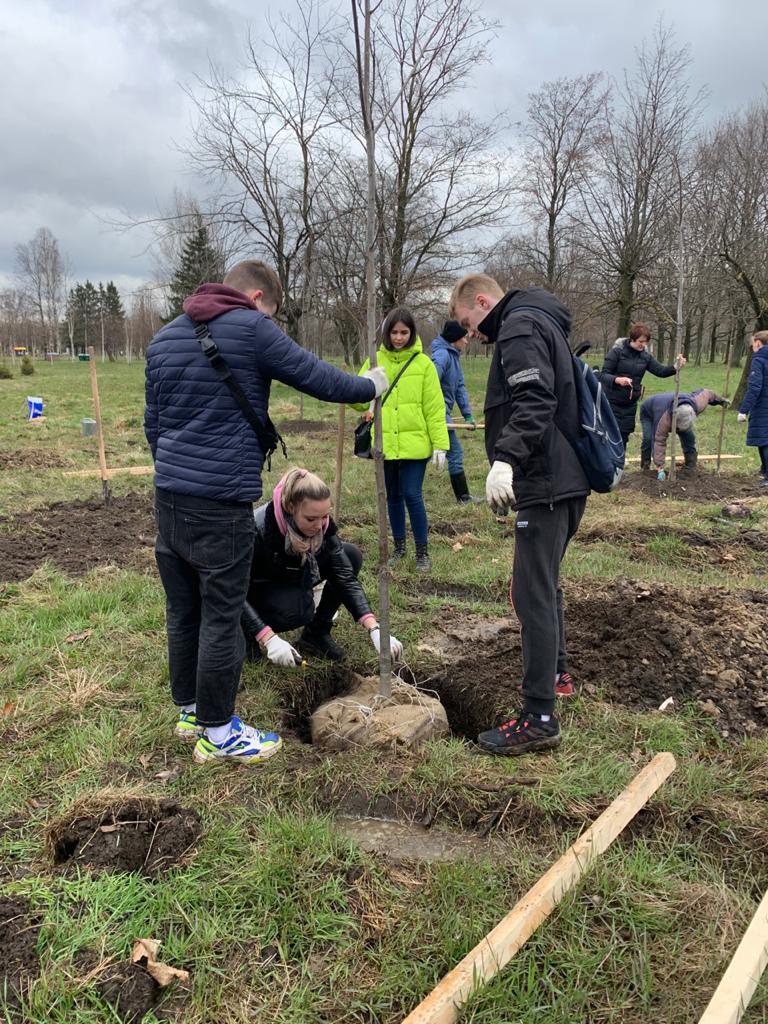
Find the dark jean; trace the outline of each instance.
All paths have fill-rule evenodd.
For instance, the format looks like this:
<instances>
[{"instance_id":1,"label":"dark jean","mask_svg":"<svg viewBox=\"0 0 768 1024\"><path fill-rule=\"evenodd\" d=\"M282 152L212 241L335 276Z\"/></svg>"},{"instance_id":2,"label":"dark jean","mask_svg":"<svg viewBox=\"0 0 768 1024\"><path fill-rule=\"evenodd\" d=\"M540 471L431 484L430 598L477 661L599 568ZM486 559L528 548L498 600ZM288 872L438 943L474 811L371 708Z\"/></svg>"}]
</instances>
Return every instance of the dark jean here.
<instances>
[{"instance_id":1,"label":"dark jean","mask_svg":"<svg viewBox=\"0 0 768 1024\"><path fill-rule=\"evenodd\" d=\"M650 460L652 455L653 441L653 420L641 416L642 435L641 456L646 459ZM683 453L694 453L697 451L696 444L696 437L693 428L685 431L681 430L677 431Z\"/></svg>"},{"instance_id":2,"label":"dark jean","mask_svg":"<svg viewBox=\"0 0 768 1024\"><path fill-rule=\"evenodd\" d=\"M757 446L761 462L761 474L768 479L768 445Z\"/></svg>"},{"instance_id":3,"label":"dark jean","mask_svg":"<svg viewBox=\"0 0 768 1024\"><path fill-rule=\"evenodd\" d=\"M559 581L560 566L569 542L576 532L586 507L586 497L568 499L551 505L535 505L518 511L516 521L512 589L512 600L521 629L523 664L522 690L525 710L538 714L552 714L555 706L555 674L567 670L566 638L562 590Z\"/></svg>"},{"instance_id":4,"label":"dark jean","mask_svg":"<svg viewBox=\"0 0 768 1024\"><path fill-rule=\"evenodd\" d=\"M405 538L406 532L405 510L407 506L415 543L419 545L427 544L428 527L427 515L423 497L423 484L428 458L419 460L385 460L384 465L388 512L393 538L397 540Z\"/></svg>"},{"instance_id":5,"label":"dark jean","mask_svg":"<svg viewBox=\"0 0 768 1024\"><path fill-rule=\"evenodd\" d=\"M449 449L447 455L447 462L449 475L456 475L464 471L463 458L463 448L457 435L459 431L453 430L449 430Z\"/></svg>"},{"instance_id":6,"label":"dark jean","mask_svg":"<svg viewBox=\"0 0 768 1024\"><path fill-rule=\"evenodd\" d=\"M166 595L166 615L171 695L177 707L195 703L198 724L211 727L227 724L233 715L245 649L240 618L249 583L254 539L254 522L251 504L218 501L155 489L155 511L158 533L156 540L156 560Z\"/></svg>"}]
</instances>

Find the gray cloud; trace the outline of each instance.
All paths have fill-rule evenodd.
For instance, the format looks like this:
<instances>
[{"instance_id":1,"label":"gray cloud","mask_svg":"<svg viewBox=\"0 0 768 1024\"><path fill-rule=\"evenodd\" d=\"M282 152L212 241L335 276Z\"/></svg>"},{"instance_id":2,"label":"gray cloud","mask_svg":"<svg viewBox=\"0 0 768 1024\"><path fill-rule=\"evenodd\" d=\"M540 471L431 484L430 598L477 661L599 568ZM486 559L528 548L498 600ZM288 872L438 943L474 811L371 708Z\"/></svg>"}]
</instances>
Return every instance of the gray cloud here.
<instances>
[{"instance_id":1,"label":"gray cloud","mask_svg":"<svg viewBox=\"0 0 768 1024\"><path fill-rule=\"evenodd\" d=\"M249 22L257 27L267 11L243 0L68 0L30 0L14 7L6 0L0 39L0 128L4 142L0 176L0 278L12 273L14 245L30 238L41 224L49 226L71 258L77 278L119 279L126 287L152 275L147 232L113 233L105 225L126 212L138 217L154 215L176 187L201 192L204 185L189 174L180 146L188 139L192 116L191 103L181 87L207 72L209 60L233 70L239 61ZM748 102L764 89L762 41L766 24L764 0L734 0L726 9L721 0L677 0L673 7L630 0L546 0L523 11L506 0L484 0L483 13L502 22L487 65L479 68L476 83L458 99L462 106L493 105L508 112L511 124L524 115L527 94L548 79L601 69L618 78L634 59L634 51L662 15L675 27L679 41L691 45L693 83L710 87L709 119Z\"/></svg>"}]
</instances>

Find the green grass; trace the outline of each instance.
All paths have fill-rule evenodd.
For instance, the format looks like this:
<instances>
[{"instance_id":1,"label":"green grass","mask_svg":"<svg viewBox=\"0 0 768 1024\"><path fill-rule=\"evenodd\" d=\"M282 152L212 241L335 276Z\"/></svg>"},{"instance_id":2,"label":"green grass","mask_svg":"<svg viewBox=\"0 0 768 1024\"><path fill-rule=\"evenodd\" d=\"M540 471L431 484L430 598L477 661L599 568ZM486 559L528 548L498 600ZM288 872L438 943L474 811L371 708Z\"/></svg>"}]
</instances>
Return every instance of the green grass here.
<instances>
[{"instance_id":1,"label":"green grass","mask_svg":"<svg viewBox=\"0 0 768 1024\"><path fill-rule=\"evenodd\" d=\"M462 1024L696 1022L768 882L767 737L725 742L692 707L670 715L642 713L583 696L562 710L566 740L556 756L510 762L482 758L454 739L394 759L366 753L326 756L296 742L261 770L204 770L192 764L189 749L170 737L173 714L167 700L162 589L154 573L123 570L71 579L45 566L26 582L0 585L0 738L0 861L4 891L26 896L45 921L38 949L42 972L25 1010L25 1021L82 1024L115 1020L94 991L93 972L100 963L125 961L136 936L162 939L162 960L191 970L190 987L170 995L170 1019L198 1024L225 1018L233 1024L396 1024L499 919L655 752L672 750L679 768L653 801L650 818L615 844L491 985L475 995L461 1016ZM597 587L620 576L694 587L765 588L764 554L716 565L679 539L679 530L727 538L741 528L716 522L720 506L654 502L623 491L590 500L582 531L600 531L602 540L571 545L564 577ZM425 492L432 524L433 579L473 588L466 599L425 596L414 588L412 553L393 579L393 625L416 672L430 674L430 659L417 646L446 619L502 615L513 541L482 507L456 507L446 478L429 471ZM45 830L78 800L105 791L174 798L199 810L206 830L194 859L158 879L64 873L49 863ZM87 364L40 364L32 380L0 381L0 452L44 452L59 465L3 469L4 513L18 514L43 503L99 496L99 479L67 477L63 471L96 466L95 442L80 436L80 418L92 414ZM406 806L431 805L441 828L490 812L515 795L501 827L479 861L405 866L382 862L336 832L328 806L352 784ZM150 464L141 429L143 364L98 364L110 464ZM363 546L365 588L375 596L375 531L371 465L350 458L353 415L349 413L341 518L353 520L343 533ZM259 664L247 667L238 711L263 725L278 726L296 679ZM306 398L304 418L328 420L328 435L288 435L291 459L334 479L336 408ZM731 412L726 415L725 451L747 453L727 471L749 474L758 464ZM337 630L354 663L374 668L373 650L344 615ZM486 466L480 433L462 434L470 483L480 494ZM271 405L275 422L298 416L299 396L276 384ZM466 363L470 394L479 410L488 362L480 356ZM684 387L723 386L723 367L684 371ZM699 422L700 449L714 452L720 412L711 409ZM34 391L46 399L46 421L36 424L24 420L25 395ZM651 525L660 530L639 549L615 530ZM115 492L151 491L151 477L116 477ZM760 988L744 1021L768 1021L766 990ZM753 528L764 529L765 501L757 506ZM277 458L267 488L284 468ZM650 378L649 393L669 384ZM90 629L84 641L66 639Z\"/></svg>"}]
</instances>

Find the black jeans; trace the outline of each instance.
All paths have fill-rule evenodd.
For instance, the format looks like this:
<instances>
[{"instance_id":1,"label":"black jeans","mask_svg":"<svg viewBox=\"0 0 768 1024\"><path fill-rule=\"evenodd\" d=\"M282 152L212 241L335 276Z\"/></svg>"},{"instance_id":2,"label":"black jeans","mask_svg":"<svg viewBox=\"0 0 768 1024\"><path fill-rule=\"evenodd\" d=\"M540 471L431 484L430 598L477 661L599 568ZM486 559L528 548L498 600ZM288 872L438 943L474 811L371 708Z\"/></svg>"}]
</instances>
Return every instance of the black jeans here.
<instances>
[{"instance_id":1,"label":"black jeans","mask_svg":"<svg viewBox=\"0 0 768 1024\"><path fill-rule=\"evenodd\" d=\"M757 446L761 462L761 474L768 479L768 445Z\"/></svg>"},{"instance_id":2,"label":"black jeans","mask_svg":"<svg viewBox=\"0 0 768 1024\"><path fill-rule=\"evenodd\" d=\"M248 601L258 613L260 618L277 633L308 626L317 633L326 634L330 632L334 615L342 604L342 596L329 575L330 562L318 558L319 581L326 580L319 603L316 610L310 594L296 586L281 584L279 588L262 586L249 592ZM362 551L352 544L343 541L343 548L357 578L363 563ZM244 621L244 627L247 634L247 625Z\"/></svg>"},{"instance_id":3,"label":"black jeans","mask_svg":"<svg viewBox=\"0 0 768 1024\"><path fill-rule=\"evenodd\" d=\"M218 501L155 489L155 510L158 533L156 541L156 560L165 591L171 697L177 706L195 703L198 723L204 726L222 726L232 719L245 648L239 619L249 583L254 537L254 522L251 504Z\"/></svg>"},{"instance_id":4,"label":"black jeans","mask_svg":"<svg viewBox=\"0 0 768 1024\"><path fill-rule=\"evenodd\" d=\"M555 674L567 670L566 639L562 591L559 584L560 565L570 540L576 533L586 505L586 497L580 497L558 502L553 505L536 505L519 511L516 520L512 591L513 604L521 627L523 658L523 677L522 688L525 710L538 714L552 714L555 704Z\"/></svg>"}]
</instances>

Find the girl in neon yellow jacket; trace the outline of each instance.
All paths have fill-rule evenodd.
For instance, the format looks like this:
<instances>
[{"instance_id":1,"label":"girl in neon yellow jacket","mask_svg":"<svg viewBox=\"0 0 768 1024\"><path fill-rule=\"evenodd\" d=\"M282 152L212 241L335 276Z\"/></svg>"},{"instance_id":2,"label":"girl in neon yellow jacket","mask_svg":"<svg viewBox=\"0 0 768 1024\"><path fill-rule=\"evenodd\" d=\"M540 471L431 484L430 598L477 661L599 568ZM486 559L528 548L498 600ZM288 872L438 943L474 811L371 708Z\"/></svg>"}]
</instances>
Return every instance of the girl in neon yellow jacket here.
<instances>
[{"instance_id":1,"label":"girl in neon yellow jacket","mask_svg":"<svg viewBox=\"0 0 768 1024\"><path fill-rule=\"evenodd\" d=\"M449 440L446 426L444 401L436 368L429 357L423 353L413 317L408 309L399 306L388 314L381 328L382 341L377 353L378 364L385 369L390 383L390 391L382 410L384 464L388 510L394 543L393 560L405 558L406 507L415 541L417 571L427 571L430 566L428 555L428 522L423 496L423 482L427 464L431 460L438 469L445 469ZM391 383L407 363L406 368L392 390ZM364 373L370 365L367 359L359 373ZM356 405L355 409L366 410L367 406Z\"/></svg>"}]
</instances>

